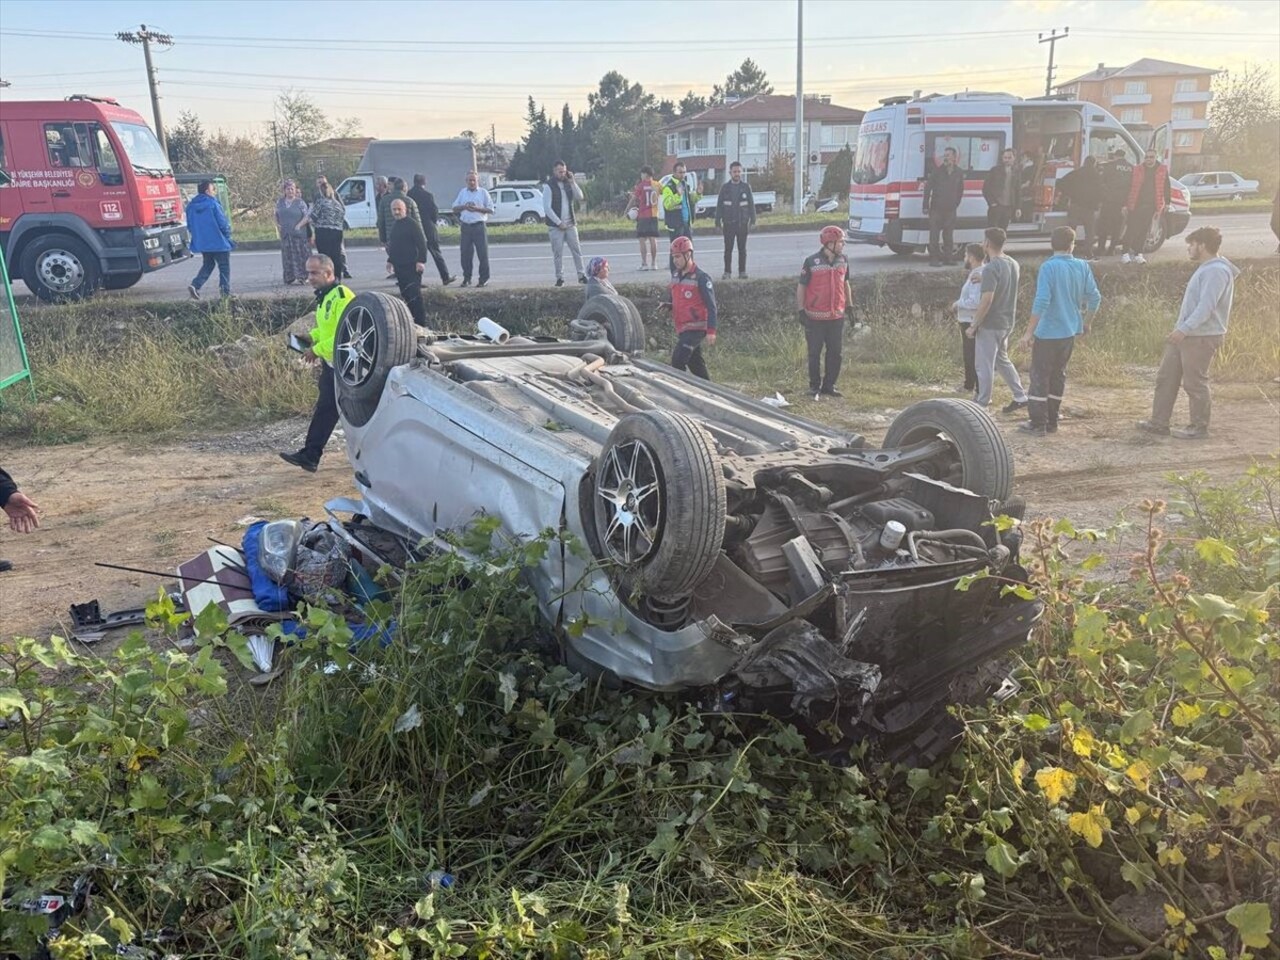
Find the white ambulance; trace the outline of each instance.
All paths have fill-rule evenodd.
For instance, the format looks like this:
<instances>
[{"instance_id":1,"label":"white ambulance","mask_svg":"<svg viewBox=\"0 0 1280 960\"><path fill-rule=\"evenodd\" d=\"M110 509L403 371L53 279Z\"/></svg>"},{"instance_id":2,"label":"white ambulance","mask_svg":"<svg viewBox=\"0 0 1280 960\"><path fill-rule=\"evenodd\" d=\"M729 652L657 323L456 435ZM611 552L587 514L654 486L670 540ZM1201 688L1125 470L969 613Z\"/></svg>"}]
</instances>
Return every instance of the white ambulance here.
<instances>
[{"instance_id":1,"label":"white ambulance","mask_svg":"<svg viewBox=\"0 0 1280 960\"><path fill-rule=\"evenodd\" d=\"M982 192L984 174L999 163L1004 149L1011 146L1017 153L1020 212L1008 226L1009 241L1047 240L1054 228L1067 223L1066 206L1057 189L1057 182L1091 154L1102 163L1118 148L1136 165L1145 152L1131 134L1103 107L1087 102L1055 98L1024 99L1003 93L964 93L926 98L890 98L863 117L851 181L848 235L850 241L885 246L900 255L926 251L929 235L928 217L923 210L923 188L928 171L940 163L945 148L956 148L966 187L957 215L953 240L959 249L964 243L980 242L987 223L987 205ZM1166 212L1154 222L1147 246L1149 252L1185 229L1190 217L1190 192L1173 178ZM1169 127L1155 129L1150 143L1167 163Z\"/></svg>"}]
</instances>

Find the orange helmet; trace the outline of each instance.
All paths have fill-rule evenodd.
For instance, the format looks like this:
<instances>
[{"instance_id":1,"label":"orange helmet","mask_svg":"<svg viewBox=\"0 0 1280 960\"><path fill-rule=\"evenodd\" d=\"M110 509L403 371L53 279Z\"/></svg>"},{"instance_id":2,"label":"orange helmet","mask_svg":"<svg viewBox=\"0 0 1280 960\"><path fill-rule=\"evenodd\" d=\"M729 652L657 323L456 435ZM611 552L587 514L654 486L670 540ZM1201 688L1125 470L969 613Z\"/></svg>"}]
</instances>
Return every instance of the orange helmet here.
<instances>
[{"instance_id":1,"label":"orange helmet","mask_svg":"<svg viewBox=\"0 0 1280 960\"><path fill-rule=\"evenodd\" d=\"M835 225L828 225L821 230L820 235L820 241L823 246L845 238L845 232L842 227Z\"/></svg>"},{"instance_id":2,"label":"orange helmet","mask_svg":"<svg viewBox=\"0 0 1280 960\"><path fill-rule=\"evenodd\" d=\"M670 247L670 252L673 256L677 254L693 254L693 245L691 239L685 236L679 236L672 241Z\"/></svg>"}]
</instances>

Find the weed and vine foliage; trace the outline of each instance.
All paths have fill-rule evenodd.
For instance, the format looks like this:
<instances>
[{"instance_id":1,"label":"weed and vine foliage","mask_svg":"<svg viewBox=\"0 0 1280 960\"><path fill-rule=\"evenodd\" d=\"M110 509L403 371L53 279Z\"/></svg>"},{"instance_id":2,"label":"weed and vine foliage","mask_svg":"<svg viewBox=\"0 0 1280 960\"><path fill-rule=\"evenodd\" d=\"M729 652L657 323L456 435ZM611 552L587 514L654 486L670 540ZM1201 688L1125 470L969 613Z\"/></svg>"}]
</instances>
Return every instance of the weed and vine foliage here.
<instances>
[{"instance_id":1,"label":"weed and vine foliage","mask_svg":"<svg viewBox=\"0 0 1280 960\"><path fill-rule=\"evenodd\" d=\"M63 925L54 957L99 957L115 944L169 938L163 949L182 956L336 958L851 957L1106 955L1261 957L1276 945L1280 849L1280 650L1272 618L1280 606L1280 467L1271 462L1224 490L1181 477L1182 503L1147 504L1140 523L1101 534L1047 521L1029 524L1025 558L1050 609L1019 670L1024 693L998 708L965 712L966 731L951 761L936 769L903 771L816 763L787 723L721 714L714 703L602 688L561 667L522 577L545 550L562 548L552 535L473 560L446 554L416 566L383 616L399 627L395 642L354 646L346 623L321 609L304 610L309 638L288 650L285 675L265 693L238 683L243 643L233 632L189 650L134 634L106 658L85 656L60 639L0 644L0 782L0 881L11 904L92 875L90 907ZM33 950L48 921L10 908L0 915L0 943L22 954ZM1099 537L1134 537L1142 540L1130 575L1104 579ZM162 599L151 612L171 637L181 617Z\"/></svg>"}]
</instances>

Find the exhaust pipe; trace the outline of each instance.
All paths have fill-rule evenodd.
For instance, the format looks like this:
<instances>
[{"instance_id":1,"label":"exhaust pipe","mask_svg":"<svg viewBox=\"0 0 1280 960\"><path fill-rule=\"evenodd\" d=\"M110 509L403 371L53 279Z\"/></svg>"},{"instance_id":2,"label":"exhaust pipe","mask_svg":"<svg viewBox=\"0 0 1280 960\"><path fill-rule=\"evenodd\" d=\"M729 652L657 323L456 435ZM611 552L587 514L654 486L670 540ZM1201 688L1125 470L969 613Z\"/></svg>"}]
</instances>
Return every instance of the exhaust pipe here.
<instances>
[{"instance_id":1,"label":"exhaust pipe","mask_svg":"<svg viewBox=\"0 0 1280 960\"><path fill-rule=\"evenodd\" d=\"M481 317L477 323L477 334L499 344L505 344L510 338L509 332L503 327L487 317Z\"/></svg>"}]
</instances>

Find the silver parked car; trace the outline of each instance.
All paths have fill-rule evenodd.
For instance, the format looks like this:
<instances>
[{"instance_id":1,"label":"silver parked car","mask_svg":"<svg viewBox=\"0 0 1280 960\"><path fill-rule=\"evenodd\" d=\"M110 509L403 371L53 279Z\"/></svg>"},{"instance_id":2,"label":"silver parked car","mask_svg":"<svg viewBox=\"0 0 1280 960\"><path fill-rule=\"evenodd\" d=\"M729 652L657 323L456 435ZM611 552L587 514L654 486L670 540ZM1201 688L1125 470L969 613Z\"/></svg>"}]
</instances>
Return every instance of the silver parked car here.
<instances>
[{"instance_id":1,"label":"silver parked car","mask_svg":"<svg viewBox=\"0 0 1280 960\"><path fill-rule=\"evenodd\" d=\"M786 716L804 732L815 752L838 760L866 740L886 759L922 765L944 754L959 729L946 704L984 698L1007 685L1004 660L1027 637L1043 606L1003 587L1026 580L1017 560L1020 533L992 523L993 514L1019 515L1010 452L986 411L968 401L934 398L909 407L892 423L882 448L642 358L644 331L629 300L595 297L570 326L573 339L419 334L400 300L365 292L352 300L338 328L334 367L348 454L362 498L331 503L331 512L360 514L348 530L388 532L404 542L453 549L440 535L487 513L501 520L500 536L527 538L551 528L586 548L555 547L528 576L546 623L557 632L567 663L586 675L663 691L687 691L722 708Z\"/></svg>"},{"instance_id":2,"label":"silver parked car","mask_svg":"<svg viewBox=\"0 0 1280 960\"><path fill-rule=\"evenodd\" d=\"M1258 195L1259 180L1247 180L1232 172L1201 172L1181 175L1178 179L1188 190L1193 199L1203 199L1220 198L1237 200Z\"/></svg>"}]
</instances>

